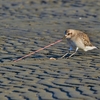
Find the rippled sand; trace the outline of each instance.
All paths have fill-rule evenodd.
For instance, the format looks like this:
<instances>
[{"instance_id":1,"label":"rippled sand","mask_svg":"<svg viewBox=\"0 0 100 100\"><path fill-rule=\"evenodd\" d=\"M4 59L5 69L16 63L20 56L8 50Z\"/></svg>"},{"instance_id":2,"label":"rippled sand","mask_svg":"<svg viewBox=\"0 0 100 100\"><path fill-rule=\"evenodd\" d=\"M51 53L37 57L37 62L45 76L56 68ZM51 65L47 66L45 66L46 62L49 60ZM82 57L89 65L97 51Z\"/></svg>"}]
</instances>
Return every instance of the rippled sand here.
<instances>
[{"instance_id":1,"label":"rippled sand","mask_svg":"<svg viewBox=\"0 0 100 100\"><path fill-rule=\"evenodd\" d=\"M100 50L93 50L89 52L85 52L85 53L81 50L73 57L69 59L63 58L65 59L60 58L68 49L67 41L65 40L57 44L39 52L24 59L15 63L12 61L19 58L27 54L47 45L60 39L64 36L64 31L69 28L81 30L87 33L91 40L93 44L99 48L100 40L100 4L99 0L89 0L91 1L83 0L26 0L1 0L0 3L0 61L0 100L100 100ZM50 60L49 57L55 57L59 59L56 60Z\"/></svg>"}]
</instances>

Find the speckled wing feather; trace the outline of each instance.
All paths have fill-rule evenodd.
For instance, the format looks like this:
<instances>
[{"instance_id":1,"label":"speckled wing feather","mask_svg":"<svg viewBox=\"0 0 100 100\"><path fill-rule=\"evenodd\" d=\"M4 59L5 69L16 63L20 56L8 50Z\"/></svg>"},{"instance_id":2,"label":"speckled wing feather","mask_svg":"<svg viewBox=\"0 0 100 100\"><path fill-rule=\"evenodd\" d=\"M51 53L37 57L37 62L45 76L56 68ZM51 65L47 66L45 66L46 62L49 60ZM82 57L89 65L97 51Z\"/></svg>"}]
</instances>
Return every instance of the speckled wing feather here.
<instances>
[{"instance_id":1,"label":"speckled wing feather","mask_svg":"<svg viewBox=\"0 0 100 100\"><path fill-rule=\"evenodd\" d=\"M83 42L85 46L93 46L90 41L88 36L86 36L88 35L82 32L80 33L80 37L81 37Z\"/></svg>"}]
</instances>

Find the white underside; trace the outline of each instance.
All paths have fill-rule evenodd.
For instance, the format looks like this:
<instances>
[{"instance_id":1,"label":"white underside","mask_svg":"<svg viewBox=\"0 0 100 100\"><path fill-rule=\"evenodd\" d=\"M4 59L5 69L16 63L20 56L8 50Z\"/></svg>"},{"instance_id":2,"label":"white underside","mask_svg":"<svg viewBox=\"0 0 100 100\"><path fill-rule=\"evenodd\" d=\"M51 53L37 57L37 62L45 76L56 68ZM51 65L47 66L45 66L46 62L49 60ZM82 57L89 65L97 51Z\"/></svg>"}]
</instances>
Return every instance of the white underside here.
<instances>
[{"instance_id":1,"label":"white underside","mask_svg":"<svg viewBox=\"0 0 100 100\"><path fill-rule=\"evenodd\" d=\"M84 50L84 51L93 50L91 49L96 49L98 47L92 46L84 46L84 45L81 39L76 40L78 41L69 41L71 40L68 41L70 46L70 51L77 48L77 47Z\"/></svg>"},{"instance_id":2,"label":"white underside","mask_svg":"<svg viewBox=\"0 0 100 100\"><path fill-rule=\"evenodd\" d=\"M86 46L84 49L84 51L93 50L91 49L96 49L98 47L92 46Z\"/></svg>"}]
</instances>

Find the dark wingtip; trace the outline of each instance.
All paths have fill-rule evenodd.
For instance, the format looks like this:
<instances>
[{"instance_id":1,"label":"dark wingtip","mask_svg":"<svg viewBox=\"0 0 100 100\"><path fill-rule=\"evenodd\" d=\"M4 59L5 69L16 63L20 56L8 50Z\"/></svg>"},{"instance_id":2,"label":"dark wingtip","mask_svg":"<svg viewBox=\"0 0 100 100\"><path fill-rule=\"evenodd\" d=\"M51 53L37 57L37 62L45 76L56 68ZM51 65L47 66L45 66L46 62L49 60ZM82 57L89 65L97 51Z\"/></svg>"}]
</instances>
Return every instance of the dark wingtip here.
<instances>
[{"instance_id":1,"label":"dark wingtip","mask_svg":"<svg viewBox=\"0 0 100 100\"><path fill-rule=\"evenodd\" d=\"M98 49L99 49L99 47L95 47Z\"/></svg>"}]
</instances>

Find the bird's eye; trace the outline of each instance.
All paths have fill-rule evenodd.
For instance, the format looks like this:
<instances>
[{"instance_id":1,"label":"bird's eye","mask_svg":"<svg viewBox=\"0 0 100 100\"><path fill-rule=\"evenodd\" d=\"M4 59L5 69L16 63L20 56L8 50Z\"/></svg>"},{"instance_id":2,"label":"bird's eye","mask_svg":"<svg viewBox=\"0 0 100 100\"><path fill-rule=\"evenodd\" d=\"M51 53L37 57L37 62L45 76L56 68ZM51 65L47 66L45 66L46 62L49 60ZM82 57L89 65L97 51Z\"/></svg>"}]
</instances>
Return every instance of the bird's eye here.
<instances>
[{"instance_id":1,"label":"bird's eye","mask_svg":"<svg viewBox=\"0 0 100 100\"><path fill-rule=\"evenodd\" d=\"M70 35L70 33L67 33L67 35Z\"/></svg>"},{"instance_id":2,"label":"bird's eye","mask_svg":"<svg viewBox=\"0 0 100 100\"><path fill-rule=\"evenodd\" d=\"M71 35L73 33L67 33L67 35Z\"/></svg>"}]
</instances>

